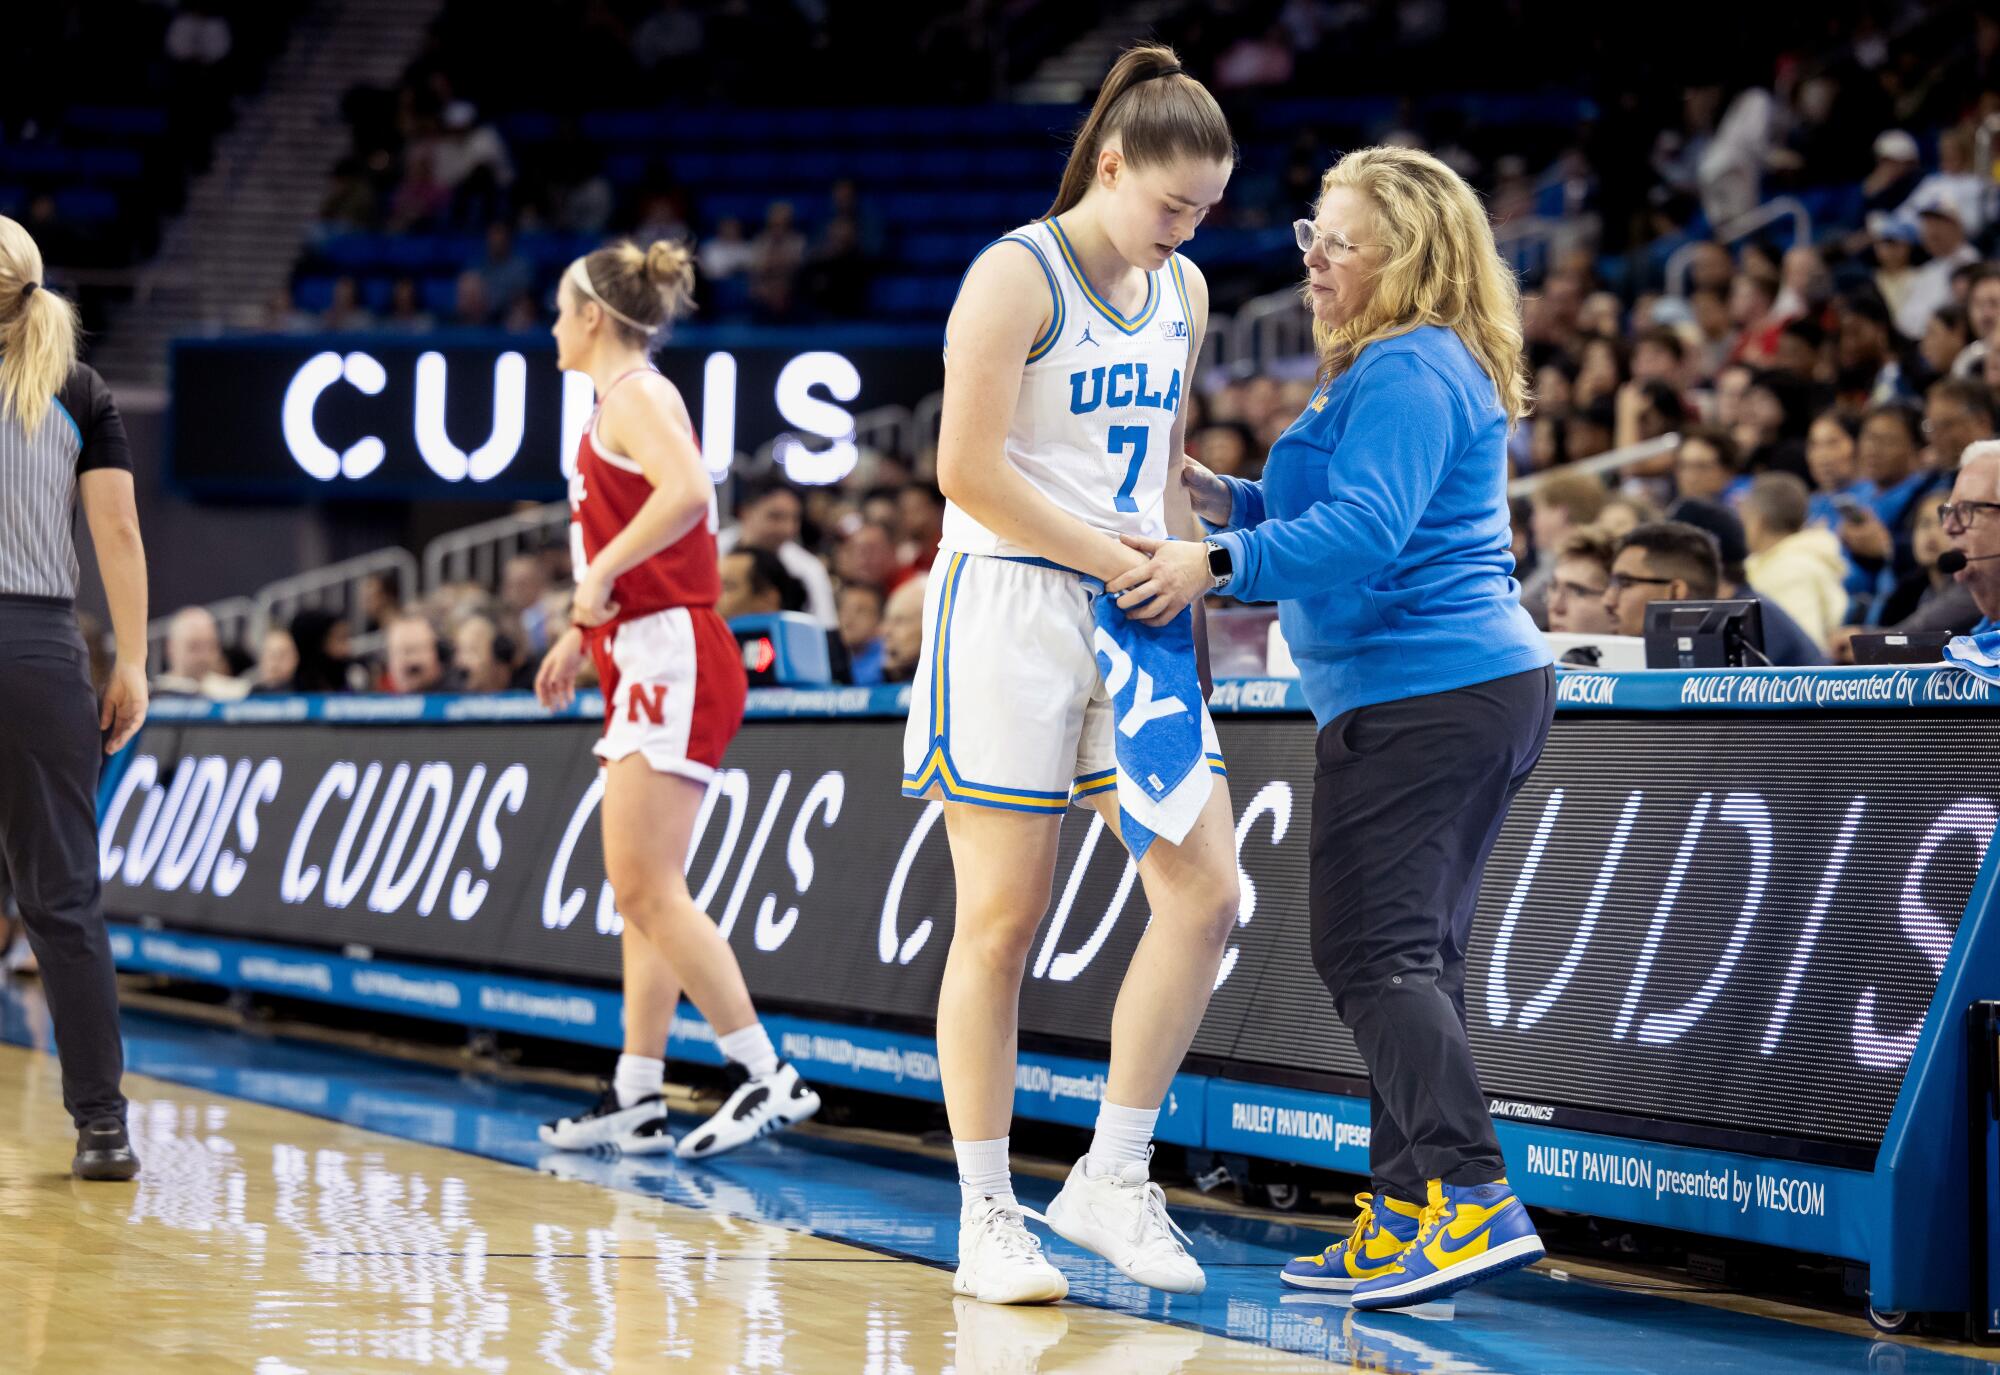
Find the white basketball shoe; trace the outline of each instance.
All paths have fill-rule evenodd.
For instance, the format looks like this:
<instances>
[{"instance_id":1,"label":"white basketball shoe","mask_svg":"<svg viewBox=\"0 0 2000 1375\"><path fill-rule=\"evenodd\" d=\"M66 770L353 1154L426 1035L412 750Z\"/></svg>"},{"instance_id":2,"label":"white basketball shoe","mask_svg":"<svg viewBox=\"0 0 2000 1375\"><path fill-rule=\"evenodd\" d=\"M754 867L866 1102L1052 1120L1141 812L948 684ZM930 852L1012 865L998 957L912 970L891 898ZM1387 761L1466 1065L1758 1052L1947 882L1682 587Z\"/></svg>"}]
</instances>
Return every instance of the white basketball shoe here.
<instances>
[{"instance_id":1,"label":"white basketball shoe","mask_svg":"<svg viewBox=\"0 0 2000 1375\"><path fill-rule=\"evenodd\" d=\"M1102 1256L1130 1279L1165 1292L1194 1295L1204 1291L1206 1277L1183 1243L1188 1237L1167 1215L1162 1188L1148 1179L1149 1161L1134 1161L1111 1173L1092 1174L1087 1156L1075 1164L1063 1188L1049 1206L1047 1220L1053 1231L1076 1245Z\"/></svg>"},{"instance_id":2,"label":"white basketball shoe","mask_svg":"<svg viewBox=\"0 0 2000 1375\"><path fill-rule=\"evenodd\" d=\"M542 1124L537 1131L542 1144L563 1151L589 1151L611 1148L628 1155L657 1154L673 1150L675 1141L668 1129L668 1111L664 1100L657 1094L649 1095L628 1107L621 1107L615 1089L607 1087L597 1103L584 1113Z\"/></svg>"},{"instance_id":3,"label":"white basketball shoe","mask_svg":"<svg viewBox=\"0 0 2000 1375\"><path fill-rule=\"evenodd\" d=\"M1044 1256L1040 1241L1025 1228L1025 1217L1047 1220L1011 1201L984 1196L966 1202L962 1207L959 1236L959 1265L953 1281L954 1292L992 1304L1037 1304L1057 1302L1068 1294L1067 1280Z\"/></svg>"},{"instance_id":4,"label":"white basketball shoe","mask_svg":"<svg viewBox=\"0 0 2000 1375\"><path fill-rule=\"evenodd\" d=\"M776 1131L806 1121L820 1110L821 1100L790 1062L782 1061L772 1073L761 1078L749 1078L739 1085L710 1119L683 1137L676 1154L685 1159L700 1159L727 1151Z\"/></svg>"}]
</instances>

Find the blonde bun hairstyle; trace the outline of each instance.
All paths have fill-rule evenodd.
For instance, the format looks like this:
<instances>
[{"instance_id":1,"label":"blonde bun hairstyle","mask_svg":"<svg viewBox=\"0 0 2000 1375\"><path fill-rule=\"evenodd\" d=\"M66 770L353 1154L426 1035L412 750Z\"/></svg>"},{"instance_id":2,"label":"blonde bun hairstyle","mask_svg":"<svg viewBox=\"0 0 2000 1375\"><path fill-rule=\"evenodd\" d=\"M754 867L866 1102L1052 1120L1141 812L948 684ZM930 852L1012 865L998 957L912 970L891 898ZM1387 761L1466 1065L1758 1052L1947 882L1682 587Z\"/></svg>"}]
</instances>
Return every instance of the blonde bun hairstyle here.
<instances>
[{"instance_id":1,"label":"blonde bun hairstyle","mask_svg":"<svg viewBox=\"0 0 2000 1375\"><path fill-rule=\"evenodd\" d=\"M607 245L577 260L566 275L583 299L600 305L618 328L640 343L647 343L675 319L687 313L693 306L695 283L695 255L690 245L661 239L643 248L629 240Z\"/></svg>"}]
</instances>

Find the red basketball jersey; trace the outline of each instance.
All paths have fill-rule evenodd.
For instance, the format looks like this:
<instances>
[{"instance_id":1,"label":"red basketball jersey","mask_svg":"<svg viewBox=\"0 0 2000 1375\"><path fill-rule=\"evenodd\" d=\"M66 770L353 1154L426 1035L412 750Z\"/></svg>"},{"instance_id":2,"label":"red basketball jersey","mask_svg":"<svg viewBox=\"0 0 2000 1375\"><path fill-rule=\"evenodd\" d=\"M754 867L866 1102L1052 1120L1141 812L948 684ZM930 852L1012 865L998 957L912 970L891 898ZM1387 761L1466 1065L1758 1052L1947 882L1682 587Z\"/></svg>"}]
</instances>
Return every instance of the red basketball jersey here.
<instances>
[{"instance_id":1,"label":"red basketball jersey","mask_svg":"<svg viewBox=\"0 0 2000 1375\"><path fill-rule=\"evenodd\" d=\"M625 528L655 490L636 461L606 450L594 439L602 398L580 440L575 472L569 483L571 553L575 577L581 578L591 560ZM599 630L674 607L713 607L720 594L716 533L718 518L715 497L711 486L706 517L680 539L617 577L610 598L620 608L616 617ZM630 376L630 372L612 382L613 388Z\"/></svg>"}]
</instances>

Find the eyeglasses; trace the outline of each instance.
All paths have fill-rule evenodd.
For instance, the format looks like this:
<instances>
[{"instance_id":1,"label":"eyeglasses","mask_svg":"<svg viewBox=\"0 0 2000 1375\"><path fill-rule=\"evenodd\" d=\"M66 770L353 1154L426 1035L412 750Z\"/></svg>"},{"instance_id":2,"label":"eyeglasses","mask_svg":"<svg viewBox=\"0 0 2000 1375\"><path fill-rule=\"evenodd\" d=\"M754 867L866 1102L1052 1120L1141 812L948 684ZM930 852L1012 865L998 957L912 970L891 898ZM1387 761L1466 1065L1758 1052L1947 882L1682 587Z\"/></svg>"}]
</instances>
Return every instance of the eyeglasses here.
<instances>
[{"instance_id":1,"label":"eyeglasses","mask_svg":"<svg viewBox=\"0 0 2000 1375\"><path fill-rule=\"evenodd\" d=\"M1956 525L1969 530L1973 525L1979 512L1986 509L2000 510L2000 502L1967 501L1940 504L1936 509L1941 525L1948 527Z\"/></svg>"},{"instance_id":2,"label":"eyeglasses","mask_svg":"<svg viewBox=\"0 0 2000 1375\"><path fill-rule=\"evenodd\" d=\"M1325 257L1333 261L1341 261L1358 251L1375 245L1354 243L1337 231L1320 231L1311 219L1299 219L1294 222L1295 239L1300 252L1311 252L1316 242Z\"/></svg>"},{"instance_id":3,"label":"eyeglasses","mask_svg":"<svg viewBox=\"0 0 2000 1375\"><path fill-rule=\"evenodd\" d=\"M1976 423L1975 418L1963 412L1956 413L1945 411L1935 418L1929 417L1923 418L1920 425L1922 433L1928 437L1935 436L1942 428Z\"/></svg>"},{"instance_id":4,"label":"eyeglasses","mask_svg":"<svg viewBox=\"0 0 2000 1375\"><path fill-rule=\"evenodd\" d=\"M1551 582L1550 589L1551 596L1560 593L1567 597L1590 601L1599 600L1605 595L1606 587L1594 587L1571 581L1558 579Z\"/></svg>"},{"instance_id":5,"label":"eyeglasses","mask_svg":"<svg viewBox=\"0 0 2000 1375\"><path fill-rule=\"evenodd\" d=\"M1643 585L1667 586L1673 583L1675 579L1622 574L1613 572L1608 579L1606 591L1612 595L1621 595L1631 587Z\"/></svg>"}]
</instances>

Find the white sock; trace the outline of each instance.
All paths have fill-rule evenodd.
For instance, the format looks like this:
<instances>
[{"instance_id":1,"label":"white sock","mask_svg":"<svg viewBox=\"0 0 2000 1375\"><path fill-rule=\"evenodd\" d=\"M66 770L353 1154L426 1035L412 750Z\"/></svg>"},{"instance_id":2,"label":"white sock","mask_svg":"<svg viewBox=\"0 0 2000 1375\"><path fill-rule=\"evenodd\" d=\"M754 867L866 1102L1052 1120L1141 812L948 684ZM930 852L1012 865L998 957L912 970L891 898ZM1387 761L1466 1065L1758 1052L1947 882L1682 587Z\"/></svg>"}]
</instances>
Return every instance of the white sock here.
<instances>
[{"instance_id":1,"label":"white sock","mask_svg":"<svg viewBox=\"0 0 2000 1375\"><path fill-rule=\"evenodd\" d=\"M661 1094L664 1078L664 1063L662 1059L627 1054L620 1055L616 1068L613 1085L621 1108L628 1108L646 1097Z\"/></svg>"},{"instance_id":2,"label":"white sock","mask_svg":"<svg viewBox=\"0 0 2000 1375\"><path fill-rule=\"evenodd\" d=\"M1087 1156L1090 1173L1098 1175L1112 1173L1129 1163L1147 1161L1159 1112L1158 1108L1148 1110L1124 1107L1105 1100L1100 1103L1093 1140Z\"/></svg>"},{"instance_id":3,"label":"white sock","mask_svg":"<svg viewBox=\"0 0 2000 1375\"><path fill-rule=\"evenodd\" d=\"M717 1038L717 1046L727 1058L741 1066L754 1078L762 1078L774 1073L778 1066L778 1058L768 1033L759 1021Z\"/></svg>"},{"instance_id":4,"label":"white sock","mask_svg":"<svg viewBox=\"0 0 2000 1375\"><path fill-rule=\"evenodd\" d=\"M1009 1163L1009 1138L1004 1136L996 1139L972 1141L954 1139L952 1144L957 1161L963 1202L970 1202L982 1197L991 1197L1009 1204L1015 1203Z\"/></svg>"}]
</instances>

